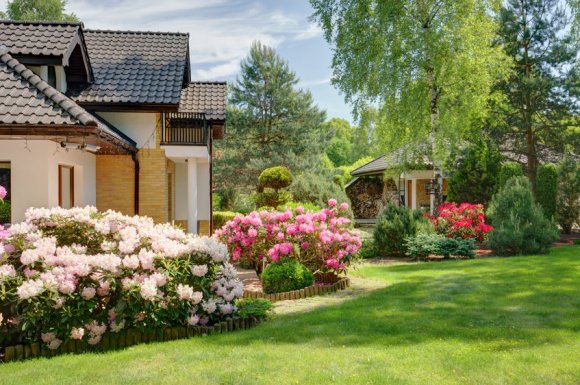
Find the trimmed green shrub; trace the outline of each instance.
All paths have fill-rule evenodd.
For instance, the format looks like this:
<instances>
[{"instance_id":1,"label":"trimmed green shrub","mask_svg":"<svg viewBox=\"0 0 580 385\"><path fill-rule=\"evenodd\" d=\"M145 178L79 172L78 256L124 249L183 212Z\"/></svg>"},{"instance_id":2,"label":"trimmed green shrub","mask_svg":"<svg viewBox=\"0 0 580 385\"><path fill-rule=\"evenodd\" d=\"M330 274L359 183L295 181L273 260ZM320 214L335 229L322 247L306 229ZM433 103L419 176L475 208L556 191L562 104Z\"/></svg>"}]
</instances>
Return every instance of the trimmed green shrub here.
<instances>
[{"instance_id":1,"label":"trimmed green shrub","mask_svg":"<svg viewBox=\"0 0 580 385\"><path fill-rule=\"evenodd\" d=\"M498 177L501 167L502 156L494 145L489 143L484 140L478 140L472 147L468 148L457 163L453 165L454 172L449 180L449 185L447 193L447 200L453 202L467 202L477 204L487 204L497 190L498 182Z\"/></svg>"},{"instance_id":2,"label":"trimmed green shrub","mask_svg":"<svg viewBox=\"0 0 580 385\"><path fill-rule=\"evenodd\" d=\"M510 178L494 197L489 206L487 215L491 218L494 228L488 239L488 244L494 252L500 255L512 255L538 253L545 253L558 237L558 232L553 222L546 218L541 208L534 200L531 185L526 177L521 176Z\"/></svg>"},{"instance_id":3,"label":"trimmed green shrub","mask_svg":"<svg viewBox=\"0 0 580 385\"><path fill-rule=\"evenodd\" d=\"M555 218L556 214L557 191L558 187L558 170L553 163L538 166L536 184L536 199L538 203L543 210L544 213L547 218L551 219Z\"/></svg>"},{"instance_id":4,"label":"trimmed green shrub","mask_svg":"<svg viewBox=\"0 0 580 385\"><path fill-rule=\"evenodd\" d=\"M2 201L0 201L0 224L10 223L11 219L11 205L10 201L6 200Z\"/></svg>"},{"instance_id":5,"label":"trimmed green shrub","mask_svg":"<svg viewBox=\"0 0 580 385\"><path fill-rule=\"evenodd\" d=\"M294 290L298 290L311 285L314 283L314 276L310 270L305 266L301 264L296 260L287 258L284 258L277 262L274 262L268 265L264 270L261 277L263 291L267 294L285 292Z\"/></svg>"},{"instance_id":6,"label":"trimmed green shrub","mask_svg":"<svg viewBox=\"0 0 580 385\"><path fill-rule=\"evenodd\" d=\"M558 165L558 182L557 205L557 210L556 214L557 220L564 233L569 234L575 224L580 224L580 162L570 158L566 158Z\"/></svg>"},{"instance_id":7,"label":"trimmed green shrub","mask_svg":"<svg viewBox=\"0 0 580 385\"><path fill-rule=\"evenodd\" d=\"M238 314L242 317L247 317L252 316L262 318L267 317L272 309L273 305L271 301L263 298L249 299L251 298L244 298L236 300L236 306L238 309Z\"/></svg>"},{"instance_id":8,"label":"trimmed green shrub","mask_svg":"<svg viewBox=\"0 0 580 385\"><path fill-rule=\"evenodd\" d=\"M308 202L299 202L289 201L282 205L278 206L277 210L281 211L285 211L283 210L289 209L294 211L297 207L302 207L307 211L317 212L321 210L322 208L312 203Z\"/></svg>"},{"instance_id":9,"label":"trimmed green shrub","mask_svg":"<svg viewBox=\"0 0 580 385\"><path fill-rule=\"evenodd\" d=\"M280 189L288 187L293 183L293 177L289 169L283 166L277 166L263 170L259 177L259 183L261 187L266 188L271 188L277 191Z\"/></svg>"},{"instance_id":10,"label":"trimmed green shrub","mask_svg":"<svg viewBox=\"0 0 580 385\"><path fill-rule=\"evenodd\" d=\"M441 234L431 234L419 233L414 237L410 237L406 238L405 242L407 249L406 255L417 260L424 259L430 255L442 255L444 259L448 259L452 256L459 257L474 258L476 254L475 251L476 247L473 239L467 239L448 237Z\"/></svg>"},{"instance_id":11,"label":"trimmed green shrub","mask_svg":"<svg viewBox=\"0 0 580 385\"><path fill-rule=\"evenodd\" d=\"M219 229L229 221L234 219L234 217L239 214L238 213L229 211L214 211L212 215L213 224L213 228L215 229Z\"/></svg>"},{"instance_id":12,"label":"trimmed green shrub","mask_svg":"<svg viewBox=\"0 0 580 385\"><path fill-rule=\"evenodd\" d=\"M378 253L382 256L387 255L398 257L405 256L406 251L405 240L406 238L415 236L417 229L417 221L413 211L403 206L398 206L390 202L378 217L373 236Z\"/></svg>"},{"instance_id":13,"label":"trimmed green shrub","mask_svg":"<svg viewBox=\"0 0 580 385\"><path fill-rule=\"evenodd\" d=\"M291 194L287 192L282 192L282 193L271 191L266 191L255 194L255 204L258 209L263 208L276 208L284 204L292 198Z\"/></svg>"},{"instance_id":14,"label":"trimmed green shrub","mask_svg":"<svg viewBox=\"0 0 580 385\"><path fill-rule=\"evenodd\" d=\"M499 188L503 187L510 178L517 176L523 176L524 174L523 169L521 164L514 162L506 162L501 165L501 168L499 174Z\"/></svg>"}]
</instances>

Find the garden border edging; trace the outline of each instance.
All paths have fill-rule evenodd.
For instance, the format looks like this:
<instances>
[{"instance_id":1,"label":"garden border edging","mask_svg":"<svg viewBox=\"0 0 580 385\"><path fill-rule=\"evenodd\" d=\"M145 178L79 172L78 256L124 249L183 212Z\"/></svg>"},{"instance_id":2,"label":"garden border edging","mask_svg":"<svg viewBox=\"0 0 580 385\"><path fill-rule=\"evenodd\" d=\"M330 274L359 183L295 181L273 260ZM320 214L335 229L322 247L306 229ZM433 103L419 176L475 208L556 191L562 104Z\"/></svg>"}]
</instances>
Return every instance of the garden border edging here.
<instances>
[{"instance_id":1,"label":"garden border edging","mask_svg":"<svg viewBox=\"0 0 580 385\"><path fill-rule=\"evenodd\" d=\"M350 277L343 277L336 282L329 286L319 286L313 285L302 289L279 293L267 294L260 291L252 291L245 290L242 298L248 298L252 299L263 298L275 302L287 300L297 300L338 291L339 290L343 290L350 286Z\"/></svg>"}]
</instances>

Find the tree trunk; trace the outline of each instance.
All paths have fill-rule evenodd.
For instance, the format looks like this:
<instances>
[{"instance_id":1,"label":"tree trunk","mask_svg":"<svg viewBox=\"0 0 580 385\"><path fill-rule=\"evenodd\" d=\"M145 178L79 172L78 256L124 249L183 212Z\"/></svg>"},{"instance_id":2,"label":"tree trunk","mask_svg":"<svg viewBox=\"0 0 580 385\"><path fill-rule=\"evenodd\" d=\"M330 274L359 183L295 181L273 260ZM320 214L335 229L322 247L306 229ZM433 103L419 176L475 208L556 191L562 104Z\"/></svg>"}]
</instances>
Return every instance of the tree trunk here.
<instances>
[{"instance_id":1,"label":"tree trunk","mask_svg":"<svg viewBox=\"0 0 580 385\"><path fill-rule=\"evenodd\" d=\"M527 34L527 14L524 8L522 9L523 33L524 38L523 42L524 54L523 61L524 59L525 86L523 93L523 115L525 127L526 141L526 147L527 165L526 169L528 178L532 186L534 193L536 192L536 177L538 161L536 147L536 139L534 133L532 121L532 116L533 114L530 93L531 67L532 65L529 60L529 41L525 37Z\"/></svg>"}]
</instances>

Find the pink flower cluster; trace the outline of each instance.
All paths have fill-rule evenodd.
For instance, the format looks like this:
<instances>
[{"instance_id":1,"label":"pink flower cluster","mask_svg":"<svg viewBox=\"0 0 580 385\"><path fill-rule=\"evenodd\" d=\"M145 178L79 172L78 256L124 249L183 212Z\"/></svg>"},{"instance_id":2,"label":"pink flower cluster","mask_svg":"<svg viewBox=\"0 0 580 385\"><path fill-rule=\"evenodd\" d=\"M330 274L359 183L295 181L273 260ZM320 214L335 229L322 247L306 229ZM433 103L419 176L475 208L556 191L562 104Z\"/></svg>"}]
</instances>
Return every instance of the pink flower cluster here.
<instances>
[{"instance_id":1,"label":"pink flower cluster","mask_svg":"<svg viewBox=\"0 0 580 385\"><path fill-rule=\"evenodd\" d=\"M224 317L236 311L233 301L243 296L243 285L237 278L236 270L230 263L227 247L216 238L193 236L167 224L154 224L151 219L143 217L128 217L112 211L100 213L93 207L69 209L28 209L26 221L12 226L8 235L3 237L5 245L0 251L0 301L5 304L12 303L19 313L2 315L3 318L17 319L32 326L50 348L55 348L68 339L85 339L90 345L98 344L106 331L117 332L127 326L143 328L184 325L194 322L204 324L221 321Z\"/></svg>"},{"instance_id":2,"label":"pink flower cluster","mask_svg":"<svg viewBox=\"0 0 580 385\"><path fill-rule=\"evenodd\" d=\"M492 226L485 223L484 207L480 204L463 203L459 204L451 202L447 202L438 206L436 215L426 215L437 231L449 237L468 238L476 239L478 241L484 241L487 237L487 233L493 230Z\"/></svg>"},{"instance_id":3,"label":"pink flower cluster","mask_svg":"<svg viewBox=\"0 0 580 385\"><path fill-rule=\"evenodd\" d=\"M255 211L245 216L239 215L216 231L216 235L227 244L234 261L241 260L256 267L258 272L264 261L276 261L284 257L295 258L314 272L333 272L338 273L346 270L352 257L356 254L361 245L361 241L350 229L350 220L344 216L349 204L343 203L337 207L337 200L331 199L328 203L328 207L318 212L305 211L302 207L282 212L272 211Z\"/></svg>"}]
</instances>

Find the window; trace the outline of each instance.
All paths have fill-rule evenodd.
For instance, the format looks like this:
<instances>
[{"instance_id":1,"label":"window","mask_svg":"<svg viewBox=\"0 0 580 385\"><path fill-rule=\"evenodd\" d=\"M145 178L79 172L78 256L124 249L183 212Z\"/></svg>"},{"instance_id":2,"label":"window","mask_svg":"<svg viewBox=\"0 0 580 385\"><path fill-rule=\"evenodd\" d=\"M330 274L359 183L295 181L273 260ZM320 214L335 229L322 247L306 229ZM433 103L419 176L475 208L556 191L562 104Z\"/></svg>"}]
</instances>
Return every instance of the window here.
<instances>
[{"instance_id":1,"label":"window","mask_svg":"<svg viewBox=\"0 0 580 385\"><path fill-rule=\"evenodd\" d=\"M50 86L55 87L56 87L56 71L54 66L48 66L47 71L47 82Z\"/></svg>"},{"instance_id":2,"label":"window","mask_svg":"<svg viewBox=\"0 0 580 385\"><path fill-rule=\"evenodd\" d=\"M11 205L10 201L11 197L11 163L4 161L0 161L0 186L3 186L7 190L7 194L3 202L0 202L0 224L11 223Z\"/></svg>"},{"instance_id":3,"label":"window","mask_svg":"<svg viewBox=\"0 0 580 385\"><path fill-rule=\"evenodd\" d=\"M59 173L58 177L59 189L59 206L63 208L68 209L74 207L74 168L71 166L59 165Z\"/></svg>"}]
</instances>

